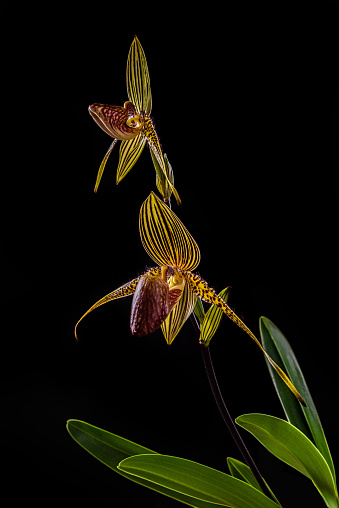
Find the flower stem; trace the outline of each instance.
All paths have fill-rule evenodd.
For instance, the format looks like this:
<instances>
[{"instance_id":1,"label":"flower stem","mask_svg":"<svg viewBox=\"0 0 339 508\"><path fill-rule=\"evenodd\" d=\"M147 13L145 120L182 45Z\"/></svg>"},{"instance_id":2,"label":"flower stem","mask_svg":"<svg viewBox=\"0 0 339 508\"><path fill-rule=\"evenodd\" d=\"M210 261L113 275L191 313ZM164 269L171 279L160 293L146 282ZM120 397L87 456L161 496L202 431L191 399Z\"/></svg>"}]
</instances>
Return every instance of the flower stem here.
<instances>
[{"instance_id":1,"label":"flower stem","mask_svg":"<svg viewBox=\"0 0 339 508\"><path fill-rule=\"evenodd\" d=\"M275 501L272 495L262 477L242 438L234 422L231 417L223 398L220 390L214 369L209 349L209 346L205 346L201 343L201 351L206 371L210 386L220 413L231 435L243 457L246 463L251 470L264 494L274 501Z\"/></svg>"},{"instance_id":2,"label":"flower stem","mask_svg":"<svg viewBox=\"0 0 339 508\"><path fill-rule=\"evenodd\" d=\"M260 473L258 468L248 450L229 412L222 395L220 389L214 369L209 347L200 343L201 351L204 364L209 383L215 400L220 413L230 433L246 463L251 470L261 489L264 494L274 501L275 500ZM198 336L200 335L200 329L196 317L192 312L191 317L191 322Z\"/></svg>"}]
</instances>

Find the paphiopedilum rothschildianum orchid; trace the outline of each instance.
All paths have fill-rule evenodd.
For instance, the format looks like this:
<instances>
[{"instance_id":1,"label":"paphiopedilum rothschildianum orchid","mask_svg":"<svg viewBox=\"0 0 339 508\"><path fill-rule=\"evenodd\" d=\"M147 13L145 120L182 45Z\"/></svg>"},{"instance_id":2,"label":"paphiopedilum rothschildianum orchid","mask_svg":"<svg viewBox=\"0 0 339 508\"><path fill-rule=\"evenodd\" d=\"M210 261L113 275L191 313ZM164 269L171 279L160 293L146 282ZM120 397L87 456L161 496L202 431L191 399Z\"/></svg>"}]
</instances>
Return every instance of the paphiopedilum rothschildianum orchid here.
<instances>
[{"instance_id":1,"label":"paphiopedilum rothschildianum orchid","mask_svg":"<svg viewBox=\"0 0 339 508\"><path fill-rule=\"evenodd\" d=\"M75 334L77 338L77 326L82 319L96 308L110 301L134 294L133 298L130 319L130 326L132 334L138 336L144 336L161 327L167 343L171 344L183 325L194 309L198 298L214 305L224 313L253 339L263 352L269 362L300 402L305 404L301 396L287 376L282 370L269 356L253 333L233 311L227 304L221 295L217 295L200 276L192 272L198 265L200 261L200 252L197 244L186 228L174 212L152 192L141 206L139 221L139 231L144 248L151 258L156 262L157 266L148 270L143 274L108 294L98 301L80 318L75 328Z\"/></svg>"},{"instance_id":2,"label":"paphiopedilum rothschildianum orchid","mask_svg":"<svg viewBox=\"0 0 339 508\"><path fill-rule=\"evenodd\" d=\"M89 106L89 112L98 125L109 135L114 138L99 168L94 190L97 191L105 166L109 156L118 140L122 141L120 148L119 159L116 180L117 185L132 168L141 154L147 141L154 156L153 160L157 174L157 186L165 202L169 202L171 192L173 192L178 203L180 203L179 195L173 185L174 181L172 170L165 155L163 154L157 134L150 116L152 105L152 99L149 74L146 58L139 40L135 37L129 51L126 76L127 80L127 92L129 100L122 106L117 106L95 103Z\"/></svg>"}]
</instances>

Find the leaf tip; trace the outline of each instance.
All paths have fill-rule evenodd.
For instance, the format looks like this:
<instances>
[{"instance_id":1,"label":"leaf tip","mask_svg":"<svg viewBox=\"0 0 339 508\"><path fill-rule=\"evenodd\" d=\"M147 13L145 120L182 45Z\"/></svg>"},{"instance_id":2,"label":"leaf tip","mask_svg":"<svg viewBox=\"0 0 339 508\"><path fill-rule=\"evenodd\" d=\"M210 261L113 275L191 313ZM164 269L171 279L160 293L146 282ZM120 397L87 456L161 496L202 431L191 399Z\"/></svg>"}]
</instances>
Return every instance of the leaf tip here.
<instances>
[{"instance_id":1,"label":"leaf tip","mask_svg":"<svg viewBox=\"0 0 339 508\"><path fill-rule=\"evenodd\" d=\"M71 435L71 430L72 424L74 421L74 419L70 419L66 420L66 429Z\"/></svg>"}]
</instances>

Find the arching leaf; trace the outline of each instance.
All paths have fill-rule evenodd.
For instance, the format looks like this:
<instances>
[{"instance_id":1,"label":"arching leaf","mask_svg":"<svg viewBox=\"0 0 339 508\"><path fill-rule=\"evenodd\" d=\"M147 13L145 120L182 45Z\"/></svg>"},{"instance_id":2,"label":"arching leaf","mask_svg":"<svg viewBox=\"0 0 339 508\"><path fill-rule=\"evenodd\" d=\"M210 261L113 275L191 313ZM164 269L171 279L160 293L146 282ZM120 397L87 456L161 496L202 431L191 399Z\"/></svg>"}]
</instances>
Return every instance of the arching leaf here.
<instances>
[{"instance_id":1,"label":"arching leaf","mask_svg":"<svg viewBox=\"0 0 339 508\"><path fill-rule=\"evenodd\" d=\"M132 481L176 500L186 505L198 508L222 508L226 504L211 503L174 490L165 486L150 480L145 479L136 475L134 469L133 474L123 471L123 463L124 459L141 454L156 454L156 452L131 441L79 420L69 420L67 423L67 429L72 438L85 450L94 457L110 468L111 470ZM242 482L223 474L222 479L226 476L229 482L230 487L229 498L232 502L226 506L241 508L274 508L275 504L260 493L256 494L251 488ZM221 473L216 471L217 476L216 481ZM201 482L201 475L196 479ZM205 467L198 464L201 468ZM176 459L179 461L183 459Z\"/></svg>"},{"instance_id":2,"label":"arching leaf","mask_svg":"<svg viewBox=\"0 0 339 508\"><path fill-rule=\"evenodd\" d=\"M311 439L325 458L331 470L334 479L335 481L335 471L331 455L324 432L320 419L310 392L298 362L290 345L286 338L273 322L267 318L262 316L259 321L260 331L262 342L265 349L276 362L281 364L285 369L291 380L302 393L308 408L300 406L290 392L281 381L269 364L268 365L273 382L287 417L291 424L295 426Z\"/></svg>"},{"instance_id":3,"label":"arching leaf","mask_svg":"<svg viewBox=\"0 0 339 508\"><path fill-rule=\"evenodd\" d=\"M236 420L236 423L250 432L274 455L312 480L312 481L325 501L328 507L333 508L339 508L339 502L338 495L333 477L326 461L320 452L310 440L298 429L286 421L269 415L252 413L239 416Z\"/></svg>"},{"instance_id":4,"label":"arching leaf","mask_svg":"<svg viewBox=\"0 0 339 508\"><path fill-rule=\"evenodd\" d=\"M173 492L188 496L191 501L191 506L196 506L195 501L211 503L211 506L222 506L236 508L277 508L277 504L262 493L250 485L222 472L189 460L171 456L155 454L140 454L125 459L117 466L121 471L149 481L156 485L160 485L169 489Z\"/></svg>"}]
</instances>

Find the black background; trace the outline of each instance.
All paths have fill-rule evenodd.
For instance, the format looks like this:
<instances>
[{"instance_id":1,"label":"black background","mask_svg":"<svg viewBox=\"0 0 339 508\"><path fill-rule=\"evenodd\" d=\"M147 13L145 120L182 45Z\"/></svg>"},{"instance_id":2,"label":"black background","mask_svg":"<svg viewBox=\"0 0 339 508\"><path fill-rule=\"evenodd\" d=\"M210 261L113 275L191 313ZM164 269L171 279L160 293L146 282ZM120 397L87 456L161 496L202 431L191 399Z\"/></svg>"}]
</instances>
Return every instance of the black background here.
<instances>
[{"instance_id":1,"label":"black background","mask_svg":"<svg viewBox=\"0 0 339 508\"><path fill-rule=\"evenodd\" d=\"M148 2L121 5L100 2L7 3L3 10L2 55L2 295L1 441L7 485L14 501L23 498L43 507L53 501L69 506L87 501L99 506L173 507L177 503L122 479L84 452L69 436L64 425L69 417L84 420L162 453L184 457L226 471L226 456L241 457L223 426L209 390L196 337L189 322L169 348L160 331L140 340L129 333L130 299L123 299L94 311L79 327L80 344L73 337L74 322L99 298L153 265L142 247L137 229L140 205L155 186L155 174L148 150L117 188L114 183L118 149L111 155L97 195L92 192L97 170L110 141L88 115L87 106L94 102L123 104L126 99L125 68L129 47L136 34L146 53L152 85L153 116L162 145L175 171L175 181L184 207L172 206L199 244L202 256L198 271L218 292L227 285L233 286L229 303L256 334L260 315L268 316L291 341L319 412L334 459L338 464L337 435L337 269L337 131L338 101L337 2L229 3L184 4L180 2L154 5ZM231 415L258 412L284 417L260 351L248 337L225 318L210 347L216 370ZM271 456L250 435L242 433L260 469L284 507L324 505L309 480Z\"/></svg>"}]
</instances>

